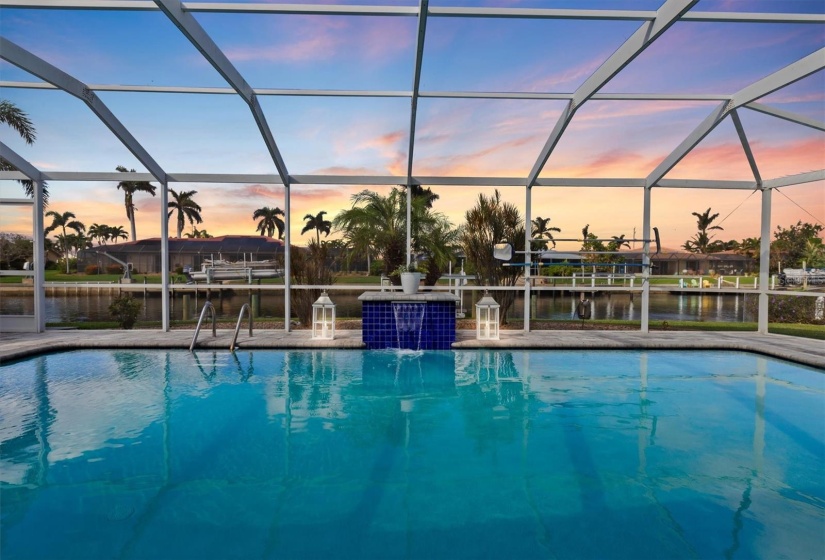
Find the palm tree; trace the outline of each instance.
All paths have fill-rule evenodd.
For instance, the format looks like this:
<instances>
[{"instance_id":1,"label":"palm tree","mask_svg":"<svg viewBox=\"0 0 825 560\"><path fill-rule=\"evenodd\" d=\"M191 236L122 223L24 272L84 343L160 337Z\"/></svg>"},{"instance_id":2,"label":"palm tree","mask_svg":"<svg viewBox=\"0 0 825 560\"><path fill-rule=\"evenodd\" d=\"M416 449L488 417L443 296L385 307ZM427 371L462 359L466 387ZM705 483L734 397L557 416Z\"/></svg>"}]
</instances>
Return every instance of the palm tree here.
<instances>
[{"instance_id":1,"label":"palm tree","mask_svg":"<svg viewBox=\"0 0 825 560\"><path fill-rule=\"evenodd\" d=\"M94 223L88 228L88 237L93 243L96 239L99 245L105 245L110 238L111 226Z\"/></svg>"},{"instance_id":2,"label":"palm tree","mask_svg":"<svg viewBox=\"0 0 825 560\"><path fill-rule=\"evenodd\" d=\"M405 261L406 219L406 201L402 191L395 187L386 197L368 189L352 195L352 208L340 211L332 222L336 230L343 232L343 237L355 250L379 256L383 260L384 272L387 276Z\"/></svg>"},{"instance_id":3,"label":"palm tree","mask_svg":"<svg viewBox=\"0 0 825 560\"><path fill-rule=\"evenodd\" d=\"M316 232L316 241L320 246L320 233L324 232L326 238L330 234L332 223L322 217L328 212L324 211L321 211L314 216L310 214L305 215L303 219L307 222L301 233L302 234L314 229Z\"/></svg>"},{"instance_id":4,"label":"palm tree","mask_svg":"<svg viewBox=\"0 0 825 560\"><path fill-rule=\"evenodd\" d=\"M78 234L82 234L86 229L84 223L75 220L76 215L69 211L60 214L55 211L48 211L45 215L53 218L52 224L45 229L44 234L48 234L58 228L60 228L62 233L58 238L60 240L63 254L66 260L66 273L69 274L69 253L70 249L69 242L69 238L66 233L67 228L74 230Z\"/></svg>"},{"instance_id":5,"label":"palm tree","mask_svg":"<svg viewBox=\"0 0 825 560\"><path fill-rule=\"evenodd\" d=\"M124 190L124 201L126 210L126 214L131 226L131 235L132 241L136 241L136 237L135 214L136 210L133 200L134 193L139 192L147 192L153 196L155 196L156 187L145 181L121 181L116 188ZM134 173L135 169L129 170L122 166L118 165L115 169L120 172L130 172Z\"/></svg>"},{"instance_id":6,"label":"palm tree","mask_svg":"<svg viewBox=\"0 0 825 560\"><path fill-rule=\"evenodd\" d=\"M212 238L213 236L209 234L206 230L199 230L194 227L192 233L185 234L185 237L192 239L201 239Z\"/></svg>"},{"instance_id":7,"label":"palm tree","mask_svg":"<svg viewBox=\"0 0 825 560\"><path fill-rule=\"evenodd\" d=\"M607 251L619 251L623 247L631 248L629 241L625 239L625 234L622 234L618 236L612 236L612 241L608 242Z\"/></svg>"},{"instance_id":8,"label":"palm tree","mask_svg":"<svg viewBox=\"0 0 825 560\"><path fill-rule=\"evenodd\" d=\"M414 198L423 198L425 207L428 209L432 209L434 202L441 197L433 192L430 187L425 188L420 185L411 185L411 196Z\"/></svg>"},{"instance_id":9,"label":"palm tree","mask_svg":"<svg viewBox=\"0 0 825 560\"><path fill-rule=\"evenodd\" d=\"M128 239L128 234L125 230L123 226L110 226L108 232L108 239L115 241L119 239Z\"/></svg>"},{"instance_id":10,"label":"palm tree","mask_svg":"<svg viewBox=\"0 0 825 560\"><path fill-rule=\"evenodd\" d=\"M262 235L266 235L273 238L276 228L278 232L278 239L283 239L285 227L285 222L278 216L284 216L284 212L278 207L271 208L265 206L254 211L253 216L253 220L259 220L256 230Z\"/></svg>"},{"instance_id":11,"label":"palm tree","mask_svg":"<svg viewBox=\"0 0 825 560\"><path fill-rule=\"evenodd\" d=\"M426 243L422 243L421 250L426 260L426 268L425 285L431 286L435 284L460 249L459 244L459 230L452 227L451 223L444 217L440 216L436 223L429 229L425 237Z\"/></svg>"},{"instance_id":12,"label":"palm tree","mask_svg":"<svg viewBox=\"0 0 825 560\"><path fill-rule=\"evenodd\" d=\"M724 230L719 226L711 226L712 222L720 215L717 213L711 215L711 208L709 208L703 213L694 212L691 214L697 218L697 227L698 231L693 238L687 241L683 244L683 248L691 252L705 254L712 252L710 246L710 237L707 231L714 230Z\"/></svg>"},{"instance_id":13,"label":"palm tree","mask_svg":"<svg viewBox=\"0 0 825 560\"><path fill-rule=\"evenodd\" d=\"M825 246L820 238L811 238L807 240L802 256L804 260L809 268L818 268L825 264Z\"/></svg>"},{"instance_id":14,"label":"palm tree","mask_svg":"<svg viewBox=\"0 0 825 560\"><path fill-rule=\"evenodd\" d=\"M524 271L523 267L516 266L504 267L494 257L494 245L505 241L511 243L516 252L525 250L525 232L524 221L515 205L501 200L501 194L497 189L492 197L479 194L476 205L465 213L465 223L460 238L460 242L468 262L475 271L479 279L484 285L495 286L513 286ZM500 320L502 324L506 324L508 311L515 299L515 291L506 291L497 295L496 299L501 307Z\"/></svg>"},{"instance_id":15,"label":"palm tree","mask_svg":"<svg viewBox=\"0 0 825 560\"><path fill-rule=\"evenodd\" d=\"M556 243L551 232L561 232L561 229L557 227L547 227L551 219L538 216L532 220L532 228L531 235L537 248L545 251L548 247L547 241L534 241L537 239L547 239L552 243L554 248L556 247Z\"/></svg>"},{"instance_id":16,"label":"palm tree","mask_svg":"<svg viewBox=\"0 0 825 560\"><path fill-rule=\"evenodd\" d=\"M0 123L6 124L16 131L20 136L28 145L32 145L36 139L36 131L34 126L27 114L13 103L7 100L0 100ZM23 186L28 197L34 198L34 186L31 180L18 180ZM17 169L4 159L0 157L0 171L17 171ZM46 182L43 182L43 201L45 206L48 202L49 195Z\"/></svg>"},{"instance_id":17,"label":"palm tree","mask_svg":"<svg viewBox=\"0 0 825 560\"><path fill-rule=\"evenodd\" d=\"M192 197L198 191L183 191L179 193L173 189L169 189L170 194L172 195L173 201L168 202L168 207L172 209L168 213L167 218L171 217L173 213L177 213L177 238L181 238L186 218L193 226L195 222L199 224L203 221L200 213L203 209L194 201Z\"/></svg>"}]
</instances>

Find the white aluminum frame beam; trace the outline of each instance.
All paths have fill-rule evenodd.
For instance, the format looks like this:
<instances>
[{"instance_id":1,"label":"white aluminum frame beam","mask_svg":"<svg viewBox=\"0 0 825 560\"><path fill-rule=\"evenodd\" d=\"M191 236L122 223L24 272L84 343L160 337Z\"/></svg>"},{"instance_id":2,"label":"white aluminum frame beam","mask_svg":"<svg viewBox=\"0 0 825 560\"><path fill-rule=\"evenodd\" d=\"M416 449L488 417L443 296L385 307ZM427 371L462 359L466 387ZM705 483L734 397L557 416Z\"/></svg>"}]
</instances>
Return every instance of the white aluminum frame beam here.
<instances>
[{"instance_id":1,"label":"white aluminum frame beam","mask_svg":"<svg viewBox=\"0 0 825 560\"><path fill-rule=\"evenodd\" d=\"M161 327L163 332L170 332L170 307L169 272L170 267L169 258L169 235L168 226L169 220L168 213L168 183L165 181L161 183L160 210L161 242L161 283L163 288L161 294Z\"/></svg>"},{"instance_id":2,"label":"white aluminum frame beam","mask_svg":"<svg viewBox=\"0 0 825 560\"><path fill-rule=\"evenodd\" d=\"M721 181L711 180L671 179L661 179L654 185L663 188L711 189L732 190L754 190L759 186L753 181L747 181L725 180Z\"/></svg>"},{"instance_id":3,"label":"white aluminum frame beam","mask_svg":"<svg viewBox=\"0 0 825 560\"><path fill-rule=\"evenodd\" d=\"M386 16L416 17L419 13L416 7L319 4L275 4L259 2L236 3L232 2L183 2L183 8L189 12L240 13L313 15ZM429 17L489 18L640 21L653 21L657 12L648 10L551 9L534 8L436 7L429 9ZM150 0L0 0L0 7L17 8L110 10L133 11L157 11L157 6ZM701 22L789 23L808 24L825 23L825 15L819 14L720 12L689 12L681 17L682 21Z\"/></svg>"},{"instance_id":4,"label":"white aluminum frame beam","mask_svg":"<svg viewBox=\"0 0 825 560\"><path fill-rule=\"evenodd\" d=\"M762 185L764 189L770 189L802 184L812 182L821 181L825 181L825 170L817 170L779 178L777 178L764 181Z\"/></svg>"},{"instance_id":5,"label":"white aluminum frame beam","mask_svg":"<svg viewBox=\"0 0 825 560\"><path fill-rule=\"evenodd\" d=\"M652 188L645 186L643 198L643 217L642 236L643 240L642 277L642 297L640 329L642 333L649 333L650 284L650 243L652 198Z\"/></svg>"},{"instance_id":6,"label":"white aluminum frame beam","mask_svg":"<svg viewBox=\"0 0 825 560\"><path fill-rule=\"evenodd\" d=\"M43 181L43 176L42 172L0 140L0 156L24 175L26 179L34 181Z\"/></svg>"},{"instance_id":7,"label":"white aluminum frame beam","mask_svg":"<svg viewBox=\"0 0 825 560\"><path fill-rule=\"evenodd\" d=\"M33 181L34 200L26 199L0 200L0 204L20 205L24 204L32 206L32 230L34 269L33 291L34 305L34 324L35 332L45 332L45 292L43 287L45 279L45 245L44 222L43 173L28 161L2 142L0 142L0 157L15 167L29 179Z\"/></svg>"},{"instance_id":8,"label":"white aluminum frame beam","mask_svg":"<svg viewBox=\"0 0 825 560\"><path fill-rule=\"evenodd\" d=\"M799 60L784 67L734 94L731 99L733 109L747 104L787 86L825 68L825 46Z\"/></svg>"},{"instance_id":9,"label":"white aluminum frame beam","mask_svg":"<svg viewBox=\"0 0 825 560\"><path fill-rule=\"evenodd\" d=\"M428 0L420 0L419 6L416 51L414 65L412 88L412 93L410 101L410 122L408 144L408 155L406 179L405 183L406 187L406 263L409 267L412 256L411 191L415 141L418 95L423 57L426 30L428 6Z\"/></svg>"},{"instance_id":10,"label":"white aluminum frame beam","mask_svg":"<svg viewBox=\"0 0 825 560\"><path fill-rule=\"evenodd\" d=\"M253 88L253 92L258 96L327 97L409 98L413 96L413 91L397 90L354 90ZM520 92L427 91L418 91L417 98L465 99L538 100L568 100L573 99L574 93ZM175 93L221 95L238 95L234 89L225 87L159 86L110 84L91 84L87 87L93 91L146 93ZM654 93L597 93L590 97L594 100L623 101L726 101L730 99L730 94ZM58 89L53 85L43 82L8 81L0 81L0 87L30 89Z\"/></svg>"},{"instance_id":11,"label":"white aluminum frame beam","mask_svg":"<svg viewBox=\"0 0 825 560\"><path fill-rule=\"evenodd\" d=\"M244 100L248 105L282 181L287 186L289 181L287 169L259 103L256 95L246 81L226 56L191 14L185 11L179 0L155 0L156 4L208 61Z\"/></svg>"},{"instance_id":12,"label":"white aluminum frame beam","mask_svg":"<svg viewBox=\"0 0 825 560\"><path fill-rule=\"evenodd\" d=\"M759 80L735 93L727 103L722 103L715 108L647 177L647 185L654 185L670 171L724 119L730 111L753 102L757 99L789 85L825 68L825 48L821 48L813 53Z\"/></svg>"},{"instance_id":13,"label":"white aluminum frame beam","mask_svg":"<svg viewBox=\"0 0 825 560\"><path fill-rule=\"evenodd\" d=\"M760 255L758 299L757 332L761 334L768 334L769 330L769 299L768 295L769 285L770 255L771 211L772 207L772 190L767 188L762 190L761 213L761 220Z\"/></svg>"},{"instance_id":14,"label":"white aluminum frame beam","mask_svg":"<svg viewBox=\"0 0 825 560\"><path fill-rule=\"evenodd\" d=\"M98 96L82 82L71 76L4 37L0 37L0 58L5 60L38 77L48 82L83 101L152 175L155 181L165 181L166 174L161 167L108 108Z\"/></svg>"},{"instance_id":15,"label":"white aluminum frame beam","mask_svg":"<svg viewBox=\"0 0 825 560\"><path fill-rule=\"evenodd\" d=\"M415 55L411 100L409 137L407 171L407 185L409 186L412 175L414 152L418 98L425 39L427 19L428 0L420 0L416 50Z\"/></svg>"},{"instance_id":16,"label":"white aluminum frame beam","mask_svg":"<svg viewBox=\"0 0 825 560\"><path fill-rule=\"evenodd\" d=\"M297 175L290 177L290 186L311 185L393 186L403 183L404 176L353 176ZM173 173L168 173L168 183L216 183L233 184L254 183L282 185L279 175L249 174ZM415 185L470 187L524 187L524 179L516 177L436 177L414 176L410 183ZM646 184L644 178L626 179L582 178L547 178L538 180L534 187L555 188L643 188ZM154 181L152 174L144 172L131 173L42 171L43 180L50 181L96 182L101 181ZM758 187L754 181L672 179L662 179L655 185L664 188L754 190ZM763 188L773 188L825 180L825 171L820 170L763 181ZM13 180L28 179L27 175L19 171L0 171L0 180Z\"/></svg>"},{"instance_id":17,"label":"white aluminum frame beam","mask_svg":"<svg viewBox=\"0 0 825 560\"><path fill-rule=\"evenodd\" d=\"M735 109L730 112L732 121L735 127L755 180L758 186L762 184L762 179L743 126L736 109Z\"/></svg>"},{"instance_id":18,"label":"white aluminum frame beam","mask_svg":"<svg viewBox=\"0 0 825 560\"><path fill-rule=\"evenodd\" d=\"M825 122L810 118L806 116L761 104L762 103L753 102L745 105L746 108L768 115L773 116L791 122L812 128L821 131L825 131Z\"/></svg>"},{"instance_id":19,"label":"white aluminum frame beam","mask_svg":"<svg viewBox=\"0 0 825 560\"><path fill-rule=\"evenodd\" d=\"M528 176L527 187L532 186L535 182L579 107L589 99L618 73L629 64L685 13L696 4L699 0L669 0L656 11L656 17L640 26L598 69L580 85L563 111Z\"/></svg>"}]
</instances>

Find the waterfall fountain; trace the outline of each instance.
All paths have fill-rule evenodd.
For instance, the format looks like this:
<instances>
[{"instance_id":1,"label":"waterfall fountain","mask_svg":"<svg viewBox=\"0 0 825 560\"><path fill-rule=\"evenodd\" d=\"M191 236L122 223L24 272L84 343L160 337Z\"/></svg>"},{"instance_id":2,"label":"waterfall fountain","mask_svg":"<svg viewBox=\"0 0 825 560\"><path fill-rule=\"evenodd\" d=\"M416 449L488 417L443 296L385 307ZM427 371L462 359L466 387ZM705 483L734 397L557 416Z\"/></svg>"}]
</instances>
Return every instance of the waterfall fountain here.
<instances>
[{"instance_id":1,"label":"waterfall fountain","mask_svg":"<svg viewBox=\"0 0 825 560\"><path fill-rule=\"evenodd\" d=\"M406 349L419 350L420 348L422 326L425 309L425 304L421 303L401 302L392 302L392 307L395 320L396 337L399 349Z\"/></svg>"},{"instance_id":2,"label":"waterfall fountain","mask_svg":"<svg viewBox=\"0 0 825 560\"><path fill-rule=\"evenodd\" d=\"M449 292L431 292L412 294L403 294L395 292L367 292L358 297L362 302L362 340L368 349L381 349L396 348L416 350L450 349L456 339L455 322L455 313L458 297Z\"/></svg>"}]
</instances>

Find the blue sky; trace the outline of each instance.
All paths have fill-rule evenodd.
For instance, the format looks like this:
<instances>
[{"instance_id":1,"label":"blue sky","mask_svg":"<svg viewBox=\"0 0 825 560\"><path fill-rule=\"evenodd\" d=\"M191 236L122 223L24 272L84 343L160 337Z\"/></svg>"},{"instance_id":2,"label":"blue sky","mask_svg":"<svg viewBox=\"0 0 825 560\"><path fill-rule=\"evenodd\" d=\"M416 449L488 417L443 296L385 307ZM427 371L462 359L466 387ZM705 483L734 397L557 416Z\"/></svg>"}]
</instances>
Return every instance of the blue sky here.
<instances>
[{"instance_id":1,"label":"blue sky","mask_svg":"<svg viewBox=\"0 0 825 560\"><path fill-rule=\"evenodd\" d=\"M219 14L196 13L196 18L254 88L411 90L417 23L415 17L387 17ZM637 29L639 22L430 17L428 21L421 78L421 91L572 92ZM137 12L1 9L0 33L87 84L227 87L225 82L161 12ZM825 46L825 24L759 24L679 22L604 87L603 92L700 93L729 94ZM291 174L405 174L409 135L409 98L353 98L261 96L261 104ZM565 104L561 100L419 99L414 175L518 177L530 170ZM247 106L237 96L217 95L100 92L103 100L167 172L276 173ZM542 177L645 177L713 108L716 102L674 101L591 101L581 108L541 173ZM2 88L0 95L27 111L38 128L36 145L27 147L8 129L0 129L0 139L44 171L112 171L116 165L145 170L80 101L60 91ZM576 236L586 222L603 235L629 234L641 225L641 190L583 189L534 189L534 215L550 216L565 235ZM696 230L692 212L711 207L723 216L743 204L725 223L724 239L758 236L759 196L744 192L658 190L654 191L654 226L658 220L668 246L679 246ZM739 112L764 179L825 168L824 133L745 109ZM211 234L254 233L253 210L262 206L283 206L283 188L272 185L170 185L175 189L197 190L207 229ZM733 125L727 119L667 176L699 179L753 179ZM85 224L126 225L122 196L113 183L53 183L52 209L74 211ZM773 223L780 225L825 218L825 186L821 182L782 189L787 196L774 196ZM825 72L821 71L759 101L825 121ZM292 190L296 240L303 215L324 210L334 215L361 186L299 186ZM488 6L656 10L661 0L593 1L431 0L430 6ZM823 13L822 1L701 0L693 10ZM436 205L458 225L476 193L491 189L436 187L443 199ZM146 197L138 201L138 236L159 235L159 200ZM0 230L30 230L30 221L22 213L3 211ZM4 81L41 81L3 61L0 76ZM524 209L524 189L506 188L504 195ZM417 6L415 1L371 2L362 0L336 3ZM2 196L16 196L20 186L2 181Z\"/></svg>"}]
</instances>

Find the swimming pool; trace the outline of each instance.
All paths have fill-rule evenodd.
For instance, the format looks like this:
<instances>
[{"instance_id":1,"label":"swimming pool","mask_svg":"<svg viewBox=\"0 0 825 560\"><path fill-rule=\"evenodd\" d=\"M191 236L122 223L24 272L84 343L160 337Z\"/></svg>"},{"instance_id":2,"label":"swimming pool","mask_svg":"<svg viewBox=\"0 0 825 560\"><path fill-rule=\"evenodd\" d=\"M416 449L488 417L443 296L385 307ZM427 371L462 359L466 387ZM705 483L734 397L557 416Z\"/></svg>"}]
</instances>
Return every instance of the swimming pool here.
<instances>
[{"instance_id":1,"label":"swimming pool","mask_svg":"<svg viewBox=\"0 0 825 560\"><path fill-rule=\"evenodd\" d=\"M133 351L79 351L41 356L0 366L0 532L3 559L26 558L711 558L820 557L825 547L825 372L747 353L653 351L339 351L171 352Z\"/></svg>"}]
</instances>

